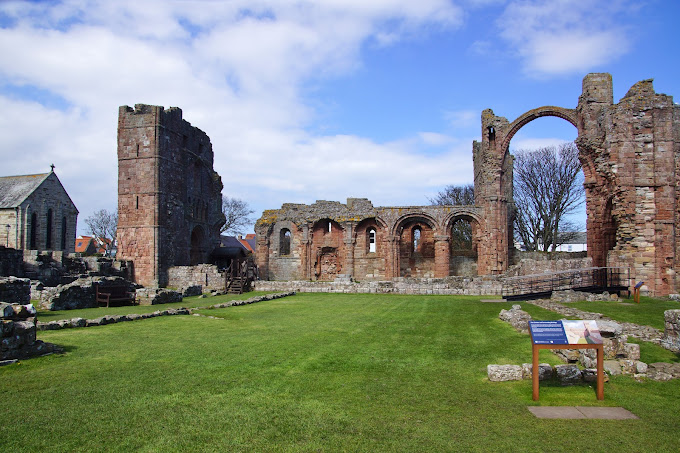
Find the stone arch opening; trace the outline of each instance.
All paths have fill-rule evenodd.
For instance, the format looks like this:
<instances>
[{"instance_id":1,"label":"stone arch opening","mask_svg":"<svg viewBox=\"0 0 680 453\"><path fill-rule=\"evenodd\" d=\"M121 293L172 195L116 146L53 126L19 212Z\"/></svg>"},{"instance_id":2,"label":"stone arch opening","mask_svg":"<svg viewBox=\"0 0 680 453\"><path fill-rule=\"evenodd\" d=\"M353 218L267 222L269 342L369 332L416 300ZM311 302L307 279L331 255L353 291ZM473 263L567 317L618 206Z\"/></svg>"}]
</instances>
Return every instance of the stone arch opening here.
<instances>
[{"instance_id":1,"label":"stone arch opening","mask_svg":"<svg viewBox=\"0 0 680 453\"><path fill-rule=\"evenodd\" d=\"M192 230L191 237L190 260L190 265L196 265L202 263L202 245L204 237L204 232L202 226L197 226Z\"/></svg>"},{"instance_id":2,"label":"stone arch opening","mask_svg":"<svg viewBox=\"0 0 680 453\"><path fill-rule=\"evenodd\" d=\"M502 145L504 163L508 162L512 164L514 159L510 158L510 144L513 137L525 126L537 119L543 117L553 117L563 119L576 128L577 136L575 141L579 152L579 160L585 189L585 226L579 220L577 223L579 227L584 227L588 238L588 255L592 257L595 265L606 266L606 251L611 249L615 244L604 243L608 240L603 234L603 228L592 228L600 221L601 213L596 220L592 213L594 204L600 205L603 201L599 201L594 197L589 195L588 186L593 184L598 178L591 152L579 143L579 134L582 129L583 120L579 116L576 110L550 106L546 106L529 111L519 117L508 126ZM616 237L616 222L612 220L608 227L610 236ZM514 219L512 213L508 219L511 229ZM515 172L507 171L509 179ZM602 213L601 206L597 211ZM506 185L512 181L505 181ZM613 226L614 232L610 231Z\"/></svg>"},{"instance_id":3,"label":"stone arch opening","mask_svg":"<svg viewBox=\"0 0 680 453\"><path fill-rule=\"evenodd\" d=\"M397 225L399 276L403 277L424 278L430 278L435 277L435 243L436 223L431 219L426 216L413 215L403 219Z\"/></svg>"},{"instance_id":4,"label":"stone arch opening","mask_svg":"<svg viewBox=\"0 0 680 453\"><path fill-rule=\"evenodd\" d=\"M313 225L312 230L312 258L314 279L322 281L333 281L338 275L343 273L343 264L345 261L345 255L344 228L337 222L328 218L317 220Z\"/></svg>"},{"instance_id":5,"label":"stone arch opening","mask_svg":"<svg viewBox=\"0 0 680 453\"><path fill-rule=\"evenodd\" d=\"M454 216L449 223L448 229L450 242L449 275L462 276L474 276L478 275L477 270L478 250L480 239L480 230L478 221L470 215L462 215Z\"/></svg>"}]
</instances>

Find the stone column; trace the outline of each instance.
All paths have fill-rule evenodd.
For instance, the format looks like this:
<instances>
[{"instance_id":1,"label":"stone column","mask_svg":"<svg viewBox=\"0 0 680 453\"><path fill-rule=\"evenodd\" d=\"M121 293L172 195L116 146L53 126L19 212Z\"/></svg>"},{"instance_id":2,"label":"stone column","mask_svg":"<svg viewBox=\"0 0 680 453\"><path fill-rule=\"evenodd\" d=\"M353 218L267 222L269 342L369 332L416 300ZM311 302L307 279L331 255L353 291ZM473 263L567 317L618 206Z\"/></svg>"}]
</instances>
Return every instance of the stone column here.
<instances>
[{"instance_id":1,"label":"stone column","mask_svg":"<svg viewBox=\"0 0 680 453\"><path fill-rule=\"evenodd\" d=\"M388 249L386 263L387 264L386 268L385 277L388 278L395 278L400 276L399 252L399 242L400 244L399 236L393 236L395 235L387 237Z\"/></svg>"},{"instance_id":2,"label":"stone column","mask_svg":"<svg viewBox=\"0 0 680 453\"><path fill-rule=\"evenodd\" d=\"M441 278L449 276L450 270L450 238L445 235L434 235L435 245L435 273L434 271L435 278Z\"/></svg>"},{"instance_id":3,"label":"stone column","mask_svg":"<svg viewBox=\"0 0 680 453\"><path fill-rule=\"evenodd\" d=\"M350 276L354 276L354 250L356 243L354 236L354 232L355 224L352 222L348 222L345 224L343 241L345 248L345 260L343 265L342 274Z\"/></svg>"}]
</instances>

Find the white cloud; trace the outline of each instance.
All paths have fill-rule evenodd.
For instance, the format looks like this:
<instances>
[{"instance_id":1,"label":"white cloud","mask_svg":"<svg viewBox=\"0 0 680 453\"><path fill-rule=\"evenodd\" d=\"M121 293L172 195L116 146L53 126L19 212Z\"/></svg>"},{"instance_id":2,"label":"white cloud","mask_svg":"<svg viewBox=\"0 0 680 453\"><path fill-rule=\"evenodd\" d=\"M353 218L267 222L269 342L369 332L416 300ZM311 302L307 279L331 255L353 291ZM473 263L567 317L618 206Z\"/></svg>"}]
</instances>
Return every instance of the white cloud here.
<instances>
[{"instance_id":1,"label":"white cloud","mask_svg":"<svg viewBox=\"0 0 680 453\"><path fill-rule=\"evenodd\" d=\"M361 65L361 48L368 44L387 45L441 28L459 26L462 12L447 0L373 0L277 1L251 0L193 2L156 0L66 0L56 4L24 2L0 3L0 12L10 19L0 31L0 77L5 80L2 114L0 118L0 157L3 162L2 174L22 174L48 171L51 162L81 212L80 223L96 209L116 207L116 132L118 105L141 103L182 107L184 118L210 135L215 153L215 168L222 176L226 194L241 197L258 209L274 208L287 201L310 202L317 198L342 199L351 195L372 197L383 203L414 203L424 191L451 183L451 168L461 169L457 162L469 160L469 145L458 147L445 136L431 131L402 142L382 144L357 136L315 136L304 130L316 113L300 98L300 89L308 80L344 76ZM12 90L12 86L34 87L64 101L63 109L48 108ZM432 157L421 157L427 145L448 146Z\"/></svg>"},{"instance_id":2,"label":"white cloud","mask_svg":"<svg viewBox=\"0 0 680 453\"><path fill-rule=\"evenodd\" d=\"M534 77L572 73L581 73L591 69L614 61L627 52L630 45L626 28L616 23L614 19L623 15L628 15L636 9L635 5L628 0L595 0L587 2L576 0L528 0L511 2L497 21L501 36L523 62L525 72Z\"/></svg>"}]
</instances>

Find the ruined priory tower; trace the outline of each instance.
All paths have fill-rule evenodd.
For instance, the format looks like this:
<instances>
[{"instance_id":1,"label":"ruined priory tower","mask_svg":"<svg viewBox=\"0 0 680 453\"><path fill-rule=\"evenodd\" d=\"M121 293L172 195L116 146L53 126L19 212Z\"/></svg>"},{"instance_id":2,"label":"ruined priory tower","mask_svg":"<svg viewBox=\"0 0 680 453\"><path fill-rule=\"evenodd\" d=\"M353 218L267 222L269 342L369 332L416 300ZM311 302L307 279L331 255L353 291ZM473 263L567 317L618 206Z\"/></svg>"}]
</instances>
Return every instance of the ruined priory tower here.
<instances>
[{"instance_id":1,"label":"ruined priory tower","mask_svg":"<svg viewBox=\"0 0 680 453\"><path fill-rule=\"evenodd\" d=\"M183 119L181 109L172 107L167 110L160 106L137 104L134 109L125 105L119 108L117 153L118 157L118 258L133 261L135 282L148 287L163 287L168 283L167 271L169 267L207 262L210 254L219 241L220 227L225 222L221 209L222 178L213 170L213 151L209 136Z\"/></svg>"}]
</instances>

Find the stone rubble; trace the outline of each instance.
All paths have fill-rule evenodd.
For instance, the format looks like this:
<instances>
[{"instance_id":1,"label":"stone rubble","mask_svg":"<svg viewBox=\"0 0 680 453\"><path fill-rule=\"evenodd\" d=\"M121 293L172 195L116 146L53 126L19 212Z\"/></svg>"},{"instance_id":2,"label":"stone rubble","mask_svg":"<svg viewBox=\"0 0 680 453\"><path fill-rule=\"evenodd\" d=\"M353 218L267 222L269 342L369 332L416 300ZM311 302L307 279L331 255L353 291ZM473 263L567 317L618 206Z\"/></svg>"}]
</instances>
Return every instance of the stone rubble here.
<instances>
[{"instance_id":1,"label":"stone rubble","mask_svg":"<svg viewBox=\"0 0 680 453\"><path fill-rule=\"evenodd\" d=\"M604 368L607 375L632 375L637 381L646 378L657 380L666 380L680 378L680 363L660 363L650 364L640 361L640 345L627 342L629 336L640 336L648 342L650 337L656 343L671 349L679 346L680 320L680 310L669 310L665 311L666 328L663 336L659 331L647 326L640 326L630 323L619 323L604 317L598 313L591 313L563 306L552 300L536 300L527 302L568 316L583 319L596 319L603 341L604 359ZM552 351L568 365L557 365L553 373L564 386L583 380L589 382L592 378L590 370L595 369L597 364L597 352L593 349L557 349ZM512 370L515 365L488 365L487 372L490 381L531 379L531 364L523 364L523 374L519 378ZM509 323L520 332L528 334L528 323L532 318L528 313L522 310L520 304L514 304L511 310L501 310L498 318ZM586 369L575 373L578 369L577 362ZM539 372L543 376L543 363Z\"/></svg>"},{"instance_id":2,"label":"stone rubble","mask_svg":"<svg viewBox=\"0 0 680 453\"><path fill-rule=\"evenodd\" d=\"M19 359L26 359L31 357L49 354L63 351L58 346L36 339L36 330L37 312L32 304L24 304L0 302L0 365L8 364Z\"/></svg>"}]
</instances>

